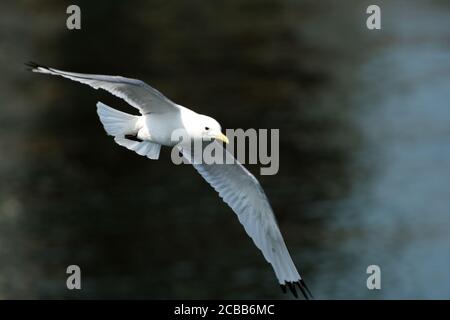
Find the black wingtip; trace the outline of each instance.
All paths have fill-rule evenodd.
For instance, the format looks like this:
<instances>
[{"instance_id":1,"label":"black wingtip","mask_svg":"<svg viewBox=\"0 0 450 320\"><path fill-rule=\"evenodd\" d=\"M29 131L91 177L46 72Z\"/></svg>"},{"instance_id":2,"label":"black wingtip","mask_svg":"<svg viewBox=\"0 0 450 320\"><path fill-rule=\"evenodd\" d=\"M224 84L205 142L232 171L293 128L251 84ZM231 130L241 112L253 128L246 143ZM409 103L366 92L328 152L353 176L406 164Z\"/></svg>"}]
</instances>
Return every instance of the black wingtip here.
<instances>
[{"instance_id":1,"label":"black wingtip","mask_svg":"<svg viewBox=\"0 0 450 320\"><path fill-rule=\"evenodd\" d=\"M288 293L287 292L287 288L289 288L289 290L293 295L295 298L299 298L296 290L295 285L297 285L305 299L305 300L309 300L314 299L314 298L311 292L302 278L298 281L294 282L285 282L284 284L280 284L280 286L284 294Z\"/></svg>"},{"instance_id":2,"label":"black wingtip","mask_svg":"<svg viewBox=\"0 0 450 320\"><path fill-rule=\"evenodd\" d=\"M296 282L297 286L299 287L302 292L302 293L307 300L314 299L314 298L311 292L306 284L303 279L300 279L300 280Z\"/></svg>"},{"instance_id":3,"label":"black wingtip","mask_svg":"<svg viewBox=\"0 0 450 320\"><path fill-rule=\"evenodd\" d=\"M27 70L29 71L33 71L32 70L39 67L39 65L38 64L31 61L27 62L23 64L25 65Z\"/></svg>"},{"instance_id":4,"label":"black wingtip","mask_svg":"<svg viewBox=\"0 0 450 320\"><path fill-rule=\"evenodd\" d=\"M27 70L29 71L33 71L39 68L48 69L49 69L48 67L38 64L32 61L30 61L23 64L25 65Z\"/></svg>"},{"instance_id":5,"label":"black wingtip","mask_svg":"<svg viewBox=\"0 0 450 320\"><path fill-rule=\"evenodd\" d=\"M40 66L36 63L32 61L29 61L23 64L27 65L26 66L34 68L35 67L37 67Z\"/></svg>"},{"instance_id":6,"label":"black wingtip","mask_svg":"<svg viewBox=\"0 0 450 320\"><path fill-rule=\"evenodd\" d=\"M313 300L314 298L311 292L306 284L303 279L299 279L301 280L299 281L301 285L305 288L307 292Z\"/></svg>"},{"instance_id":7,"label":"black wingtip","mask_svg":"<svg viewBox=\"0 0 450 320\"><path fill-rule=\"evenodd\" d=\"M293 283L292 282L288 282L287 284L290 291L294 296L294 297L298 299L298 295L295 287Z\"/></svg>"}]
</instances>

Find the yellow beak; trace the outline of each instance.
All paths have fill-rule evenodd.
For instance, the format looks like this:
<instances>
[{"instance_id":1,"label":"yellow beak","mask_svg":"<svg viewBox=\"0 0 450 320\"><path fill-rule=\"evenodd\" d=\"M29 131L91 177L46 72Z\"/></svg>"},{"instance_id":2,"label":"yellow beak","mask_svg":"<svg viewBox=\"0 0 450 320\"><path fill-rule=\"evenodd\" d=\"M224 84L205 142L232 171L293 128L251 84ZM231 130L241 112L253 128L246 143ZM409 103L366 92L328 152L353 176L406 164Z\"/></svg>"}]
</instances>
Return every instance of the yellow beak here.
<instances>
[{"instance_id":1,"label":"yellow beak","mask_svg":"<svg viewBox=\"0 0 450 320\"><path fill-rule=\"evenodd\" d=\"M216 137L215 135L215 139L219 140L220 141L225 142L227 144L229 143L229 139L222 133L218 134Z\"/></svg>"}]
</instances>

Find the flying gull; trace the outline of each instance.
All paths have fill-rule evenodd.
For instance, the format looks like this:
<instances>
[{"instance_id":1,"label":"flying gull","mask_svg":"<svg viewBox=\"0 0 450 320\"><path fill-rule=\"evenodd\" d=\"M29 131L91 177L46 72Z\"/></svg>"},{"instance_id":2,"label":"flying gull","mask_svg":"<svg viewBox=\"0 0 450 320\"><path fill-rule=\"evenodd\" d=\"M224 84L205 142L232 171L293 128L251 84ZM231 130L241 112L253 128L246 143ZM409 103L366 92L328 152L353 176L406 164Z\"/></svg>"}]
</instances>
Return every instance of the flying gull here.
<instances>
[{"instance_id":1,"label":"flying gull","mask_svg":"<svg viewBox=\"0 0 450 320\"><path fill-rule=\"evenodd\" d=\"M158 159L162 145L172 147L176 144L172 137L173 130L184 129L192 140L213 140L222 148L218 141L228 143L228 138L222 133L220 124L213 118L199 114L170 100L157 90L139 80L116 76L99 75L76 73L63 71L29 62L27 65L32 72L61 76L90 86L96 89L103 89L124 100L133 107L139 110L140 116L131 115L112 108L100 102L97 103L97 112L107 134L113 136L116 143L143 156L153 159ZM262 252L264 257L272 266L276 276L284 293L289 289L297 298L296 285L307 300L313 297L311 293L296 268L285 244L269 202L262 188L256 178L236 160L231 164L206 164L193 161L189 149L179 148L183 155L209 184L217 191L219 195L233 210L247 233ZM228 156L232 156L225 149L221 149Z\"/></svg>"}]
</instances>

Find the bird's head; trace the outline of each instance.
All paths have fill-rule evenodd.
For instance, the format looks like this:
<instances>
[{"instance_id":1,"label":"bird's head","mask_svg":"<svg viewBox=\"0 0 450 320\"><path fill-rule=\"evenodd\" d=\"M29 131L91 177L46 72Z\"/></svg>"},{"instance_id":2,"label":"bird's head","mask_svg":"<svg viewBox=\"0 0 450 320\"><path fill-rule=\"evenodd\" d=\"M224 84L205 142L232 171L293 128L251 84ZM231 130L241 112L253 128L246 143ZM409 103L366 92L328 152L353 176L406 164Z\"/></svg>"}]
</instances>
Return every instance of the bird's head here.
<instances>
[{"instance_id":1,"label":"bird's head","mask_svg":"<svg viewBox=\"0 0 450 320\"><path fill-rule=\"evenodd\" d=\"M228 138L222 133L221 127L219 123L214 119L208 116L203 115L199 115L195 122L195 126L193 134L194 138L205 140L215 139L224 142L228 144L229 142Z\"/></svg>"}]
</instances>

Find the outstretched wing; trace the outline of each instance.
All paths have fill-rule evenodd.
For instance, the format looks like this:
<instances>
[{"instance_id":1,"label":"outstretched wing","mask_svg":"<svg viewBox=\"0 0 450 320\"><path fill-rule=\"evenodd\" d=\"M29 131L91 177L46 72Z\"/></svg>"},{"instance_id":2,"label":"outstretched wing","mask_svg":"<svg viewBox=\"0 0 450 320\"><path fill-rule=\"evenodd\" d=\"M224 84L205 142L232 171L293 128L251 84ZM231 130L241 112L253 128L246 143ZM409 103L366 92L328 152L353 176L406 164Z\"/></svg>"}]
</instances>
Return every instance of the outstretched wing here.
<instances>
[{"instance_id":1,"label":"outstretched wing","mask_svg":"<svg viewBox=\"0 0 450 320\"><path fill-rule=\"evenodd\" d=\"M292 292L296 297L295 284L298 286L306 298L312 297L304 282L301 278L294 264L283 239L271 207L267 198L261 186L255 177L244 167L226 150L221 145L214 141L217 145L215 150L223 152L224 160L229 157L233 157L235 163L231 164L211 164L199 163L190 150L180 148L184 156L210 185L218 192L220 197L229 205L236 214L247 233L253 240L255 244L262 252L265 258L272 266L284 293L287 285Z\"/></svg>"},{"instance_id":2,"label":"outstretched wing","mask_svg":"<svg viewBox=\"0 0 450 320\"><path fill-rule=\"evenodd\" d=\"M63 71L48 67L42 66L31 62L26 64L32 72L61 76L90 86L96 89L103 89L124 100L129 104L139 110L141 114L152 113L164 113L178 110L178 106L157 90L148 85L142 81L118 76L114 76L87 74L69 72Z\"/></svg>"}]
</instances>

